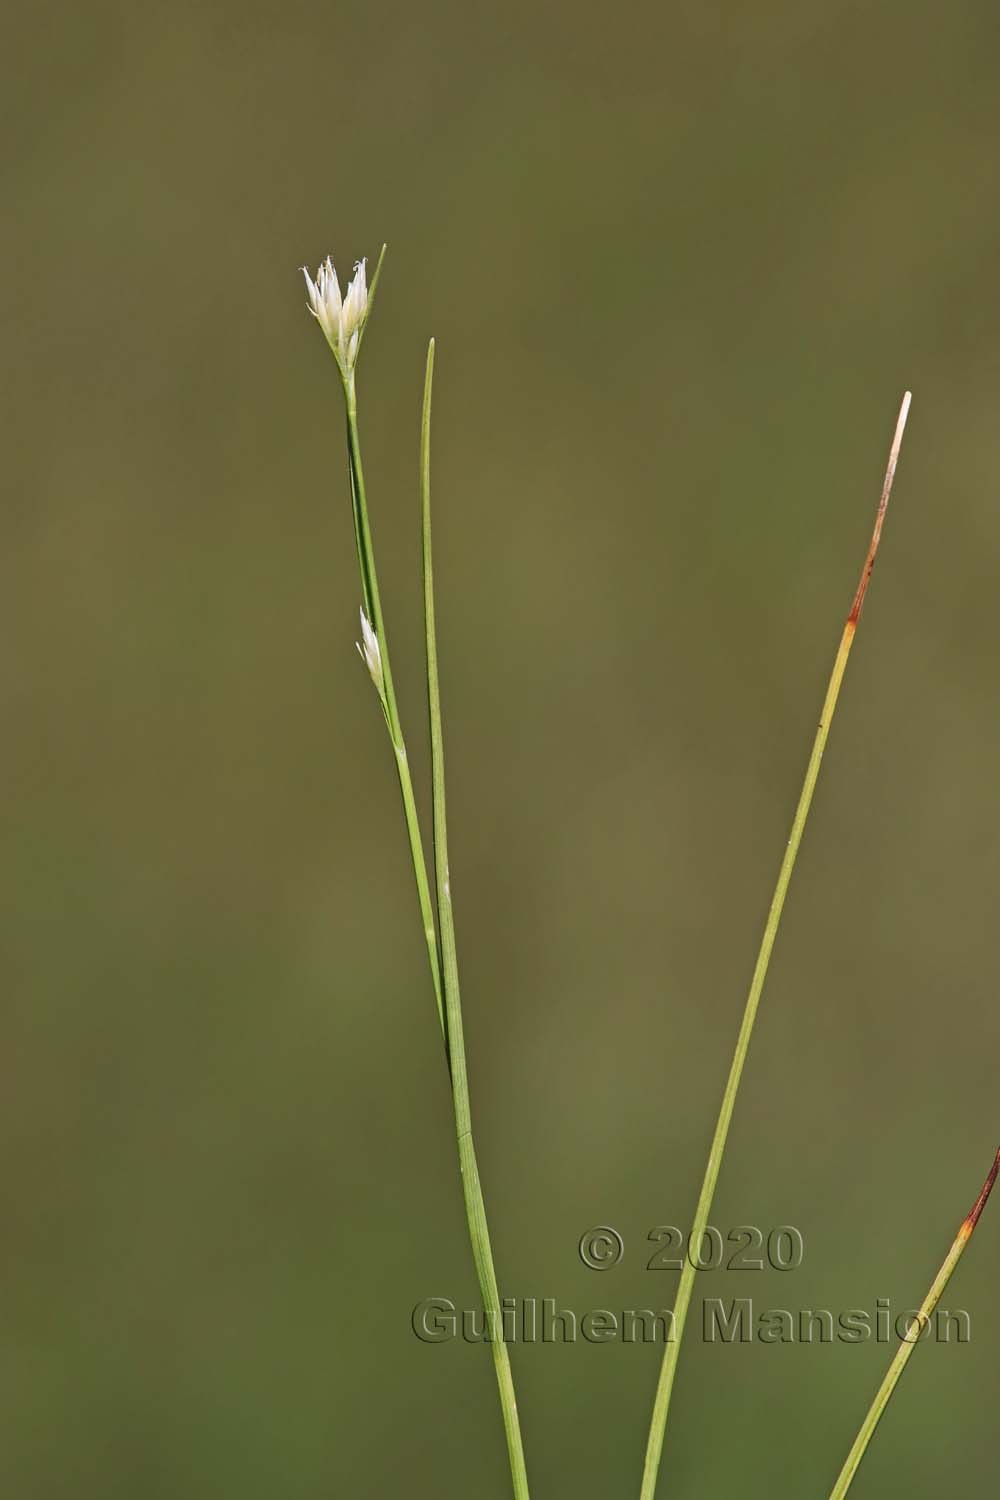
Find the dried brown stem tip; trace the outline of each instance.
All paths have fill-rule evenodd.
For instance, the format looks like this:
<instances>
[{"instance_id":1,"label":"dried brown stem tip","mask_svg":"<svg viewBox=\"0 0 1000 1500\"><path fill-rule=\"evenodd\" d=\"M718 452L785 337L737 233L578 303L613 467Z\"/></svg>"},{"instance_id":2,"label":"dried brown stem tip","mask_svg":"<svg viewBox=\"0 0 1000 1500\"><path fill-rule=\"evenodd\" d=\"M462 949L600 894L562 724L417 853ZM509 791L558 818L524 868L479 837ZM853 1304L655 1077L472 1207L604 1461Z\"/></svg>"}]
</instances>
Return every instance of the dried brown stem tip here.
<instances>
[{"instance_id":1,"label":"dried brown stem tip","mask_svg":"<svg viewBox=\"0 0 1000 1500\"><path fill-rule=\"evenodd\" d=\"M886 470L872 538L859 583L848 618L848 625L856 627L873 569L880 541L883 524L892 488L903 436L912 398L911 391L904 394L899 412Z\"/></svg>"},{"instance_id":2,"label":"dried brown stem tip","mask_svg":"<svg viewBox=\"0 0 1000 1500\"><path fill-rule=\"evenodd\" d=\"M972 1209L963 1224L962 1231L966 1238L972 1234L989 1198L1000 1171L1000 1150L998 1150L989 1174Z\"/></svg>"}]
</instances>

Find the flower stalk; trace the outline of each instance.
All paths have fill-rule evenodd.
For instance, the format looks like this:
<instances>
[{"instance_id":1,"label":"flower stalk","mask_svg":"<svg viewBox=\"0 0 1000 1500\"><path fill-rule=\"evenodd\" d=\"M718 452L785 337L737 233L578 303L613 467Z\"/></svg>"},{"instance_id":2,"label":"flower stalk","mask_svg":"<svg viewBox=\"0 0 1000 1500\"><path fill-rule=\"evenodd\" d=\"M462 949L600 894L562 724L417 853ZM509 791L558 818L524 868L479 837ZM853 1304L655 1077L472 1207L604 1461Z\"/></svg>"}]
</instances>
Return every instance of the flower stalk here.
<instances>
[{"instance_id":1,"label":"flower stalk","mask_svg":"<svg viewBox=\"0 0 1000 1500\"><path fill-rule=\"evenodd\" d=\"M432 896L408 758L395 692L369 519L357 411L355 367L384 258L384 246L370 290L366 287L364 262L359 262L346 297L342 298L332 261L325 262L314 281L305 272L311 307L338 364L345 402L351 498L362 594L360 654L377 689L395 759L432 979L450 1078L463 1194L471 1247L490 1338L511 1471L514 1500L531 1500L508 1350L502 1336L501 1304L474 1145L448 862L444 764L434 607L430 503L430 429L434 344L431 340L427 358L421 426L420 479L425 628L432 773L435 889Z\"/></svg>"},{"instance_id":2,"label":"flower stalk","mask_svg":"<svg viewBox=\"0 0 1000 1500\"><path fill-rule=\"evenodd\" d=\"M442 1035L447 1049L448 1044L440 961L431 893L406 745L396 699L370 528L357 418L356 385L353 367L343 380L347 419L347 438L355 532L365 606L362 612L367 616L380 669L381 689L379 694L396 764L424 934Z\"/></svg>"}]
</instances>

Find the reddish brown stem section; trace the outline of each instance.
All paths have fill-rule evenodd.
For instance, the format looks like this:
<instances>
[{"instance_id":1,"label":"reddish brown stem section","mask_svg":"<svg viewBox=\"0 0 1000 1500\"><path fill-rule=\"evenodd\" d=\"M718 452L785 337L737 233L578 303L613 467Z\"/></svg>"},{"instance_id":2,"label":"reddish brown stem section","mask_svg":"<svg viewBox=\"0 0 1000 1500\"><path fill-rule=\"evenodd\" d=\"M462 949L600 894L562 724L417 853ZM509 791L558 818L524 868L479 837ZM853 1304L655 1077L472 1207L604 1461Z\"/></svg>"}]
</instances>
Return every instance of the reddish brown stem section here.
<instances>
[{"instance_id":1,"label":"reddish brown stem section","mask_svg":"<svg viewBox=\"0 0 1000 1500\"><path fill-rule=\"evenodd\" d=\"M973 1232L989 1198L1000 1171L1000 1150L998 1150L989 1174L972 1209L963 1224L963 1231L967 1237Z\"/></svg>"},{"instance_id":2,"label":"reddish brown stem section","mask_svg":"<svg viewBox=\"0 0 1000 1500\"><path fill-rule=\"evenodd\" d=\"M884 479L872 538L859 583L848 618L848 625L856 626L874 566L893 483L912 395L908 390L904 395L899 412Z\"/></svg>"}]
</instances>

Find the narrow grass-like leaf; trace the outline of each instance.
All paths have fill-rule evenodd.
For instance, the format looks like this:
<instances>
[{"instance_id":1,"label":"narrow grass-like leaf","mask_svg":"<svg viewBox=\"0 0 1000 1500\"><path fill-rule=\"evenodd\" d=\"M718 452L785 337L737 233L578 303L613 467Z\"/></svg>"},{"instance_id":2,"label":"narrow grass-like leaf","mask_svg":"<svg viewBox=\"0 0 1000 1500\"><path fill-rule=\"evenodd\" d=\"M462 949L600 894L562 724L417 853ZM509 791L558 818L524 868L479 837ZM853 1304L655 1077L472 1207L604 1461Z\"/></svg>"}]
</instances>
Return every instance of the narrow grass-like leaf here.
<instances>
[{"instance_id":1,"label":"narrow grass-like leaf","mask_svg":"<svg viewBox=\"0 0 1000 1500\"><path fill-rule=\"evenodd\" d=\"M529 1500L528 1481L509 1356L502 1334L502 1311L473 1139L449 869L444 758L436 641L430 499L430 432L435 341L431 340L427 355L421 431L420 480L422 511L423 574L427 680L432 772L435 877L446 1018L457 1142L469 1233L495 1367L510 1463L515 1500Z\"/></svg>"},{"instance_id":2,"label":"narrow grass-like leaf","mask_svg":"<svg viewBox=\"0 0 1000 1500\"><path fill-rule=\"evenodd\" d=\"M384 685L383 708L395 759L403 803L405 820L441 1031L447 1050L447 1032L440 959L431 893L408 757L395 695L388 641L382 609L368 512L357 415L356 386L352 371L350 379L343 382L347 419L347 437L354 523L365 609L378 640Z\"/></svg>"},{"instance_id":3,"label":"narrow grass-like leaf","mask_svg":"<svg viewBox=\"0 0 1000 1500\"><path fill-rule=\"evenodd\" d=\"M973 1208L963 1221L952 1245L917 1314L893 1359L869 1409L831 1493L830 1500L844 1500L880 1420L900 1378L938 1303L976 1227L1000 1171L1000 1150L998 1152Z\"/></svg>"},{"instance_id":4,"label":"narrow grass-like leaf","mask_svg":"<svg viewBox=\"0 0 1000 1500\"><path fill-rule=\"evenodd\" d=\"M366 324L370 319L380 279L387 250L387 245L383 242L376 264L375 270L369 284L365 317Z\"/></svg>"},{"instance_id":5,"label":"narrow grass-like leaf","mask_svg":"<svg viewBox=\"0 0 1000 1500\"><path fill-rule=\"evenodd\" d=\"M691 1245L700 1245L707 1226L742 1073L790 881L806 823L843 678L878 549L911 399L906 391L899 412L883 484L872 538L834 663L805 777L762 937L691 1230ZM654 1400L639 1500L654 1500L673 1385L696 1273L690 1254L684 1260L675 1301L672 1337L666 1344Z\"/></svg>"}]
</instances>

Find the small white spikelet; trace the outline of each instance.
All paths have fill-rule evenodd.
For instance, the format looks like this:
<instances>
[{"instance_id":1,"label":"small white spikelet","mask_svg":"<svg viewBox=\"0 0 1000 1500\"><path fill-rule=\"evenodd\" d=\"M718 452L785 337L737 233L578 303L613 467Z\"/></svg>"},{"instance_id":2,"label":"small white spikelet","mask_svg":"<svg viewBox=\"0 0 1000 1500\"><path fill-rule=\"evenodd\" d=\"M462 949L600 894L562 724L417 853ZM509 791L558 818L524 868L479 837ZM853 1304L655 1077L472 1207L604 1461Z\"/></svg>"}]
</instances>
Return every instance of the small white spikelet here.
<instances>
[{"instance_id":1,"label":"small white spikelet","mask_svg":"<svg viewBox=\"0 0 1000 1500\"><path fill-rule=\"evenodd\" d=\"M367 668L380 697L384 699L384 684L380 649L377 636L362 607L359 613L362 640L357 643L357 648Z\"/></svg>"},{"instance_id":2,"label":"small white spikelet","mask_svg":"<svg viewBox=\"0 0 1000 1500\"><path fill-rule=\"evenodd\" d=\"M346 296L342 298L338 277L331 258L327 258L319 267L314 281L306 267L301 268L306 279L310 309L321 327L344 375L348 375L353 369L357 355L360 338L368 307L368 295L365 259L356 262L354 275L349 284Z\"/></svg>"}]
</instances>

